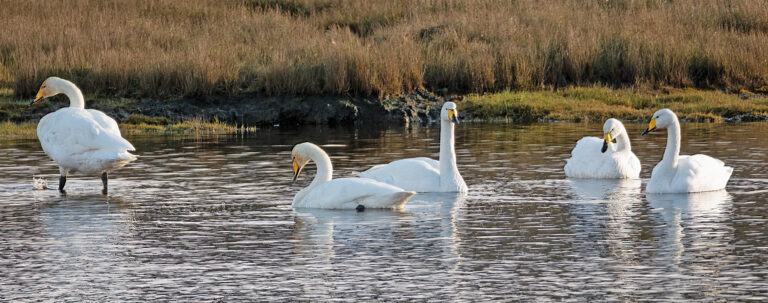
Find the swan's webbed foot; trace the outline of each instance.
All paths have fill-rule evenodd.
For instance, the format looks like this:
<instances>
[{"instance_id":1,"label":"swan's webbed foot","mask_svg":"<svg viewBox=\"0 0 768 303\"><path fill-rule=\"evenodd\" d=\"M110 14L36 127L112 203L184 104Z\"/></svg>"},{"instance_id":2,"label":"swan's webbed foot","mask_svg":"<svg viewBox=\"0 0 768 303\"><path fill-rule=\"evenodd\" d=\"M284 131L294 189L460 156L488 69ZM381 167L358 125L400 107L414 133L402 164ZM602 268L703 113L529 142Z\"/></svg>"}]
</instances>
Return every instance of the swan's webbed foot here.
<instances>
[{"instance_id":1,"label":"swan's webbed foot","mask_svg":"<svg viewBox=\"0 0 768 303\"><path fill-rule=\"evenodd\" d=\"M103 195L107 195L108 193L108 176L107 172L103 172L101 177L103 185L102 193Z\"/></svg>"},{"instance_id":2,"label":"swan's webbed foot","mask_svg":"<svg viewBox=\"0 0 768 303\"><path fill-rule=\"evenodd\" d=\"M363 212L365 210L365 206L360 204L361 205L359 205L355 208L357 212Z\"/></svg>"},{"instance_id":3,"label":"swan's webbed foot","mask_svg":"<svg viewBox=\"0 0 768 303\"><path fill-rule=\"evenodd\" d=\"M66 192L64 189L65 183L66 185L66 177L67 176L64 175L60 176L59 185L58 189L61 194L66 194Z\"/></svg>"}]
</instances>

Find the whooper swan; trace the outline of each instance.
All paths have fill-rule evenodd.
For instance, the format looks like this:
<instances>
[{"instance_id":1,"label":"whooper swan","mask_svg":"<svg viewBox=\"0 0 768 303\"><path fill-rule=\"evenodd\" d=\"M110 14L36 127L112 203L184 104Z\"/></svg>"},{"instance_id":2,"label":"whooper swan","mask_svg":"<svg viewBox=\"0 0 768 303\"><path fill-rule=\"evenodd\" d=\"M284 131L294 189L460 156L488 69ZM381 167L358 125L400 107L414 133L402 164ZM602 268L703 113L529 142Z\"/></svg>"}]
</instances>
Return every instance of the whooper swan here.
<instances>
[{"instance_id":1,"label":"whooper swan","mask_svg":"<svg viewBox=\"0 0 768 303\"><path fill-rule=\"evenodd\" d=\"M332 179L332 166L329 156L319 147L314 144L306 142L295 146L292 151L292 158L294 174L293 181L297 179L304 166L311 160L315 162L317 167L317 173L311 184L297 193L292 202L292 207L297 208L355 209L359 211L368 208L382 208L401 209L404 205L416 193L370 179L360 178L350 178Z\"/></svg>"},{"instance_id":2,"label":"whooper swan","mask_svg":"<svg viewBox=\"0 0 768 303\"><path fill-rule=\"evenodd\" d=\"M566 176L572 178L624 179L625 178L635 179L639 177L641 169L640 161L631 150L630 141L624 126L619 120L611 118L605 122L603 128L604 134L603 139L595 137L585 137L579 140L571 153L571 158L566 160L567 162L564 168ZM615 138L616 144L611 143Z\"/></svg>"},{"instance_id":3,"label":"whooper swan","mask_svg":"<svg viewBox=\"0 0 768 303\"><path fill-rule=\"evenodd\" d=\"M455 192L466 193L468 189L457 168L454 144L454 124L458 124L456 104L452 102L446 102L441 109L441 129L439 161L424 157L403 159L394 161L388 164L375 166L361 173L361 177L372 179L399 187L408 190L418 192Z\"/></svg>"},{"instance_id":4,"label":"whooper swan","mask_svg":"<svg viewBox=\"0 0 768 303\"><path fill-rule=\"evenodd\" d=\"M724 189L733 171L732 167L726 167L722 161L708 156L699 154L691 156L680 156L681 133L679 121L675 113L668 109L661 109L654 114L647 129L641 134L644 135L658 128L667 128L668 136L666 148L662 159L654 168L649 182L646 188L646 193L686 193L712 191Z\"/></svg>"},{"instance_id":5,"label":"whooper swan","mask_svg":"<svg viewBox=\"0 0 768 303\"><path fill-rule=\"evenodd\" d=\"M49 157L59 165L60 176L59 191L65 193L64 188L68 173L75 172L86 174L101 174L103 186L102 194L107 194L108 172L121 167L137 158L128 151L135 151L134 146L122 137L116 121L100 111L84 108L84 99L82 93L72 82L56 77L49 77L43 83L35 98L29 105L61 93L66 95L70 101L70 106L46 115L40 121L37 128L37 135L44 151Z\"/></svg>"}]
</instances>

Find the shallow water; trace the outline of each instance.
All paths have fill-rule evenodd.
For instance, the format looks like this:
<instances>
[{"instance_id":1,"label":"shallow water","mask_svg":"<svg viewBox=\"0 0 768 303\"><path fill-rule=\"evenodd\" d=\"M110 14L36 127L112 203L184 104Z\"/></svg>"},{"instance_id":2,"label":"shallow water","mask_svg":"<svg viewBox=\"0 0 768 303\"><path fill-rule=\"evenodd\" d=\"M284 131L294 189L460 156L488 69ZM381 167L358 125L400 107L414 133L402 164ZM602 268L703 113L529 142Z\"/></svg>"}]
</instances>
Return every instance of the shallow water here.
<instances>
[{"instance_id":1,"label":"shallow water","mask_svg":"<svg viewBox=\"0 0 768 303\"><path fill-rule=\"evenodd\" d=\"M57 193L58 171L35 140L0 138L0 301L121 301L178 300L182 301L299 300L411 300L456 301L549 299L561 301L610 300L768 300L768 139L768 124L683 124L683 153L706 153L736 168L726 191L691 195L646 195L643 188L666 143L664 131L640 138L644 124L627 124L636 153L643 163L642 180L622 181L566 180L562 168L576 139L586 135L601 136L601 125L554 123L528 125L460 124L456 132L459 167L470 188L469 195L423 194L415 196L402 212L368 210L364 212L290 209L291 197L315 175L310 163L297 184L291 184L291 145L308 140L323 145L335 164L335 177L348 176L373 164L409 156L438 156L439 127L374 129L335 128L267 129L245 136L183 136L139 135L130 137L141 158L111 175L109 197L101 196L99 177L74 175L68 180L66 197ZM33 176L44 177L52 189L32 190Z\"/></svg>"}]
</instances>

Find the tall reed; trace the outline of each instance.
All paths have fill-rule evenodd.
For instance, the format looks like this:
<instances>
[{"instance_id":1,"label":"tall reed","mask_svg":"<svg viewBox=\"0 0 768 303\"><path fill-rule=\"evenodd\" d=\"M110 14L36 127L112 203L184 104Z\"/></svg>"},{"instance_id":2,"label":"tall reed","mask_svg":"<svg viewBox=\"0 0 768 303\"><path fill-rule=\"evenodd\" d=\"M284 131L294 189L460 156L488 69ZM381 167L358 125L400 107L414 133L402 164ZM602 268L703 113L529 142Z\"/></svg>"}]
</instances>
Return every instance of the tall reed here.
<instances>
[{"instance_id":1,"label":"tall reed","mask_svg":"<svg viewBox=\"0 0 768 303\"><path fill-rule=\"evenodd\" d=\"M457 0L133 0L0 0L0 88L12 88L17 96L30 97L46 76L55 75L72 79L89 94L132 97L155 96L191 96L253 92L269 94L332 95L346 94L375 95L394 94L421 88L462 92L485 92L512 89L535 89L577 85L633 86L637 85L737 89L754 89L768 85L768 2L750 0L680 1L652 0L561 1Z\"/></svg>"}]
</instances>

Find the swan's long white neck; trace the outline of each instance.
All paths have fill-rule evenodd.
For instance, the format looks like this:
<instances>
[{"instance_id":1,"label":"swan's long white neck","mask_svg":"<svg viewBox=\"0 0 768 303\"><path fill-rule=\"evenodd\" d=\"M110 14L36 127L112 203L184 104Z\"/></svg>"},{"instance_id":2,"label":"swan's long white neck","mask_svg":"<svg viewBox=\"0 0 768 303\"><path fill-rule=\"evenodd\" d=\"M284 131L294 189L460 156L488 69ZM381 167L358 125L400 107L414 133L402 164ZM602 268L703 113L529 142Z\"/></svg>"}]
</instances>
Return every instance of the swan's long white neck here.
<instances>
[{"instance_id":1,"label":"swan's long white neck","mask_svg":"<svg viewBox=\"0 0 768 303\"><path fill-rule=\"evenodd\" d=\"M312 188L326 182L330 181L332 177L333 168L329 157L323 150L316 146L312 146L309 152L310 159L316 163L317 171L316 175L312 182L308 188Z\"/></svg>"},{"instance_id":2,"label":"swan's long white neck","mask_svg":"<svg viewBox=\"0 0 768 303\"><path fill-rule=\"evenodd\" d=\"M440 150L439 158L440 180L441 186L454 185L458 183L457 178L459 174L456 162L456 156L454 144L454 127L453 123L444 119L441 119L441 127Z\"/></svg>"},{"instance_id":3,"label":"swan's long white neck","mask_svg":"<svg viewBox=\"0 0 768 303\"><path fill-rule=\"evenodd\" d=\"M680 125L677 117L674 117L672 125L667 128L668 135L666 149L662 161L668 163L669 167L677 167L680 149L681 137L680 129Z\"/></svg>"},{"instance_id":4,"label":"swan's long white neck","mask_svg":"<svg viewBox=\"0 0 768 303\"><path fill-rule=\"evenodd\" d=\"M68 81L59 81L58 86L59 92L65 94L69 98L70 102L70 107L75 108L84 109L84 98L82 93L78 87L72 83Z\"/></svg>"},{"instance_id":5,"label":"swan's long white neck","mask_svg":"<svg viewBox=\"0 0 768 303\"><path fill-rule=\"evenodd\" d=\"M333 170L330 158L323 150L316 146L310 146L308 153L309 158L316 163L317 170L316 175L310 185L302 190L295 196L292 204L294 205L302 200L313 188L331 180Z\"/></svg>"},{"instance_id":6,"label":"swan's long white neck","mask_svg":"<svg viewBox=\"0 0 768 303\"><path fill-rule=\"evenodd\" d=\"M624 151L631 151L631 144L628 136L626 132L626 130L622 129L622 131L619 136L615 138L617 142L616 145L616 150L617 152Z\"/></svg>"}]
</instances>

